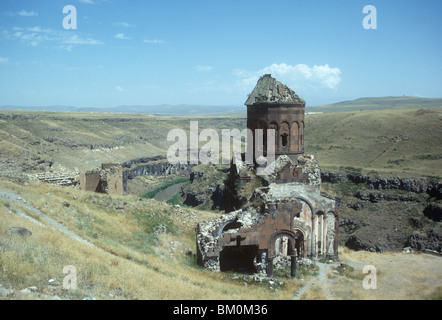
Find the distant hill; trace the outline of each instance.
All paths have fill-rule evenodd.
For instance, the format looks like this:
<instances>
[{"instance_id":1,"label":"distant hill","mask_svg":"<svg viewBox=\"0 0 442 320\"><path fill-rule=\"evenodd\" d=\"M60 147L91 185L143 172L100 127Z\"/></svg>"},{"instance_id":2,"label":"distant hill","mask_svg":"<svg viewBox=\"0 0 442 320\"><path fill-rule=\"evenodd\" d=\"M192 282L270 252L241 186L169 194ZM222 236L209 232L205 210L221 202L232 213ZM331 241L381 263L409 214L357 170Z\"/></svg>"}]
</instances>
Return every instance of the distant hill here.
<instances>
[{"instance_id":1,"label":"distant hill","mask_svg":"<svg viewBox=\"0 0 442 320\"><path fill-rule=\"evenodd\" d=\"M82 108L71 106L0 106L0 110L48 111L57 112L86 112L109 113L127 113L149 114L163 116L171 116L218 115L232 115L245 116L247 108L243 105L237 106L196 105L183 104L179 105L173 105L163 104L161 105L133 105L104 108L90 107ZM405 96L397 97L391 96L389 97L381 97L361 98L349 101L345 101L327 105L315 106L307 106L306 112L340 112L366 110L405 109L435 108L442 107L442 98L431 98L409 97Z\"/></svg>"},{"instance_id":2,"label":"distant hill","mask_svg":"<svg viewBox=\"0 0 442 320\"><path fill-rule=\"evenodd\" d=\"M393 96L381 97L360 98L355 100L345 101L327 105L306 107L306 112L341 112L348 111L371 110L398 109L406 109L433 108L442 107L442 98L426 98L403 96L400 97Z\"/></svg>"},{"instance_id":3,"label":"distant hill","mask_svg":"<svg viewBox=\"0 0 442 320\"><path fill-rule=\"evenodd\" d=\"M179 105L170 105L165 104L161 105L143 105L121 106L105 108L89 107L84 107L82 108L71 106L0 106L0 110L12 110L35 111L66 112L85 112L108 113L122 113L129 114L127 113L149 114L163 116L201 115L215 115L238 114L242 112L245 114L246 108L245 106L219 106L189 105L185 104Z\"/></svg>"}]
</instances>

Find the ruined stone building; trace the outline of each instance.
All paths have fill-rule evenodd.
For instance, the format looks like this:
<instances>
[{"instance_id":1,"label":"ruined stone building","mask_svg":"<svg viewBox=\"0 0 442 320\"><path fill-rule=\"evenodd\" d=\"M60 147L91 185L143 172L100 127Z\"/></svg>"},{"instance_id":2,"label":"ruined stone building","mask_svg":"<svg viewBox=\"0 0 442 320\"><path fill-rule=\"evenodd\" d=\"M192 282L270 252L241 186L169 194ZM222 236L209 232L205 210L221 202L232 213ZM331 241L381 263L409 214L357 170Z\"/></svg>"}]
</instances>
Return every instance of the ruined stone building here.
<instances>
[{"instance_id":1,"label":"ruined stone building","mask_svg":"<svg viewBox=\"0 0 442 320\"><path fill-rule=\"evenodd\" d=\"M101 169L95 169L80 173L80 189L86 191L90 191L115 195L123 195L123 170L121 164L108 163L110 164L102 164Z\"/></svg>"},{"instance_id":2,"label":"ruined stone building","mask_svg":"<svg viewBox=\"0 0 442 320\"><path fill-rule=\"evenodd\" d=\"M218 271L230 270L256 272L272 276L274 263L282 259L291 260L292 276L296 267L296 261L303 258L327 257L333 259L338 258L338 227L339 201L332 196L320 191L321 175L317 159L313 156L304 154L304 122L305 102L285 85L277 81L269 75L262 76L246 101L247 109L247 125L254 133L257 128L275 130L275 160L268 172L264 175L256 175L258 163L246 163L243 156L233 155L229 180L226 186L225 197L232 211L216 219L198 224L196 228L198 263L207 268ZM262 152L266 155L266 138L264 134Z\"/></svg>"}]
</instances>

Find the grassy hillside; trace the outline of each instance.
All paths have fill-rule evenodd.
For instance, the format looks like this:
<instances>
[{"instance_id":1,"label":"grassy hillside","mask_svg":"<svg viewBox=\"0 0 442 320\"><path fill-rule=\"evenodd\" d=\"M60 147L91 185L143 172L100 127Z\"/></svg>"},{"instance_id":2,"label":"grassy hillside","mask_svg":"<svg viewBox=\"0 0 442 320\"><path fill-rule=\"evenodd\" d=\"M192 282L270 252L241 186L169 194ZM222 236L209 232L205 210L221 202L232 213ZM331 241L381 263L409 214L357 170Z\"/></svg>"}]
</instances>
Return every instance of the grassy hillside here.
<instances>
[{"instance_id":1,"label":"grassy hillside","mask_svg":"<svg viewBox=\"0 0 442 320\"><path fill-rule=\"evenodd\" d=\"M174 143L166 141L169 130L180 128L188 132L190 121L198 120L200 131L205 128L215 128L221 137L221 129L246 128L246 118L233 116L217 117L161 117L148 115L124 114L50 113L34 112L0 111L0 167L3 171L8 170L30 171L47 169L49 165L57 170L61 168L68 170L78 169L83 170L98 167L105 162L121 162L140 157L159 155L166 155L168 148ZM408 109L340 112L306 115L305 142L305 153L316 154L323 168L336 170L340 167L352 167L387 175L416 176L424 175L441 177L442 135L442 108ZM199 142L201 146L206 142Z\"/></svg>"},{"instance_id":2,"label":"grassy hillside","mask_svg":"<svg viewBox=\"0 0 442 320\"><path fill-rule=\"evenodd\" d=\"M307 107L307 112L338 112L349 111L372 110L399 109L404 109L409 108L413 109L418 108L438 108L442 107L442 98L426 98L402 96L403 97L392 96L388 97L381 97L361 98L354 100L340 102L328 105Z\"/></svg>"},{"instance_id":3,"label":"grassy hillside","mask_svg":"<svg viewBox=\"0 0 442 320\"><path fill-rule=\"evenodd\" d=\"M190 120L198 120L200 129L224 127L228 128L245 122L234 117L172 117L135 114L65 113L50 112L4 111L0 112L0 167L4 169L29 171L33 170L44 169L44 164L52 162L55 168L63 168L69 170L76 168L83 170L97 167L106 162L123 162L134 158L159 155L166 155L167 150L172 143L167 141L167 135L170 130L177 128L181 128L188 132Z\"/></svg>"},{"instance_id":4,"label":"grassy hillside","mask_svg":"<svg viewBox=\"0 0 442 320\"><path fill-rule=\"evenodd\" d=\"M18 184L0 181L0 285L0 289L11 289L15 293L7 296L0 295L0 299L160 299L186 300L209 299L237 300L250 299L266 300L273 299L292 299L297 293L300 299L441 299L440 257L417 254L353 252L343 248L339 249L341 260L348 266L344 269L337 263L328 265L316 260L311 267L299 267L297 279L287 279L288 270L277 271L271 284L268 280L257 281L251 276L232 273L213 273L196 265L194 227L197 222L215 217L214 213L171 206L156 201L129 196L112 196L85 192L69 187L58 187L40 183ZM362 289L362 281L365 276L361 269L366 264L375 265L378 270L378 291ZM65 266L75 266L77 273L77 289L63 289L63 282L66 275L63 271ZM17 226L29 229L33 234L29 237L8 234L8 229ZM68 233L50 223L43 216L53 218L71 233ZM31 293L20 293L24 288L34 287ZM72 233L84 241L73 239Z\"/></svg>"},{"instance_id":5,"label":"grassy hillside","mask_svg":"<svg viewBox=\"0 0 442 320\"><path fill-rule=\"evenodd\" d=\"M213 273L196 265L194 228L197 222L216 217L214 213L180 208L155 201L128 196L120 197L84 192L71 188L64 188L41 184L20 185L2 182L0 188L0 282L4 288L13 288L15 292L31 286L38 287L35 298L46 298L56 295L61 298L80 299L90 296L99 299L171 299L175 300L198 299L290 299L293 291L300 287L301 281L285 282L277 285L278 291L267 283L258 283L227 273ZM72 232L94 245L92 247L78 241L53 227L35 213L31 207L56 220ZM63 268L68 265L76 267L78 278L78 290L63 290ZM32 234L28 239L8 234L8 228L18 226L31 230ZM2 190L15 193L20 198L14 199L2 197ZM56 286L49 284L50 278L55 280ZM33 218L35 222L28 220L25 216ZM64 201L70 202L68 207Z\"/></svg>"},{"instance_id":6,"label":"grassy hillside","mask_svg":"<svg viewBox=\"0 0 442 320\"><path fill-rule=\"evenodd\" d=\"M306 116L305 143L305 153L310 154L317 154L322 168L336 170L340 167L351 167L363 169L364 172L372 172L384 175L417 176L424 175L442 177L442 119L442 108L428 109L379 110L318 114Z\"/></svg>"}]
</instances>

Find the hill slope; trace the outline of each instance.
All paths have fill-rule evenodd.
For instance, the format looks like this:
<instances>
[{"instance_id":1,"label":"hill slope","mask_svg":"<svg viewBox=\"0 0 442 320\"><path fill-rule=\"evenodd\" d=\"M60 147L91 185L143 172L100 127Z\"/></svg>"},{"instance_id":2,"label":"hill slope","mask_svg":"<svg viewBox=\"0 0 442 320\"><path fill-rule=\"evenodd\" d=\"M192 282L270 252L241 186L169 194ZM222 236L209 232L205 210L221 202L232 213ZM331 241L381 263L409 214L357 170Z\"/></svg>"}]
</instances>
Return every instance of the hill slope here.
<instances>
[{"instance_id":1,"label":"hill slope","mask_svg":"<svg viewBox=\"0 0 442 320\"><path fill-rule=\"evenodd\" d=\"M339 102L333 104L308 107L306 112L339 112L348 111L371 110L399 109L418 108L438 108L442 107L442 98L426 98L402 96L403 97L390 96L388 97L378 97L360 98L355 100Z\"/></svg>"},{"instance_id":2,"label":"hill slope","mask_svg":"<svg viewBox=\"0 0 442 320\"><path fill-rule=\"evenodd\" d=\"M18 171L44 170L50 168L72 170L76 167L80 170L95 168L106 162L123 162L134 158L168 154L167 150L174 142L166 141L169 130L180 128L189 133L190 121L197 120L199 129L212 128L216 130L221 138L221 130L237 128L241 130L246 127L246 118L234 116L202 117L165 117L135 114L107 114L0 111L0 169ZM334 170L344 167L353 167L386 175L417 176L441 176L442 146L442 107L431 109L409 109L342 112L306 115L305 138L305 153L318 155L321 167ZM200 142L201 147L206 142Z\"/></svg>"},{"instance_id":3,"label":"hill slope","mask_svg":"<svg viewBox=\"0 0 442 320\"><path fill-rule=\"evenodd\" d=\"M428 109L378 110L368 111L342 112L318 114L306 116L305 143L305 153L318 155L321 167L335 170L339 168L348 166L362 169L366 172L374 171L383 175L419 176L424 175L442 177L442 143L442 108Z\"/></svg>"}]
</instances>

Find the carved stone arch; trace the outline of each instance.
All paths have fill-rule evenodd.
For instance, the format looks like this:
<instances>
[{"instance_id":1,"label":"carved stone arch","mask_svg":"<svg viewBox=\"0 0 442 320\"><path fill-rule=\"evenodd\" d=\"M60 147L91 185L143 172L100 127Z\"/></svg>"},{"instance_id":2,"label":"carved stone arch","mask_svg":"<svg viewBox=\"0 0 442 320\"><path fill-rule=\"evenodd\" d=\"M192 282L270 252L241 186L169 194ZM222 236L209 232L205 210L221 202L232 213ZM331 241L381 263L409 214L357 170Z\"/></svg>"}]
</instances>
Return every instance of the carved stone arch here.
<instances>
[{"instance_id":1,"label":"carved stone arch","mask_svg":"<svg viewBox=\"0 0 442 320\"><path fill-rule=\"evenodd\" d=\"M266 120L264 119L260 119L258 120L257 129L262 129L263 131L262 130L263 135L263 139L262 143L263 151L266 151L267 149L267 133L268 125ZM259 144L259 148L261 147Z\"/></svg>"},{"instance_id":2,"label":"carved stone arch","mask_svg":"<svg viewBox=\"0 0 442 320\"><path fill-rule=\"evenodd\" d=\"M275 131L275 149L278 150L279 150L278 146L279 147L278 143L279 139L278 140L279 134L279 126L277 122L273 121L269 124L268 129L274 129Z\"/></svg>"},{"instance_id":3,"label":"carved stone arch","mask_svg":"<svg viewBox=\"0 0 442 320\"><path fill-rule=\"evenodd\" d=\"M304 121L301 121L299 127L299 150L302 151L304 150Z\"/></svg>"},{"instance_id":4,"label":"carved stone arch","mask_svg":"<svg viewBox=\"0 0 442 320\"><path fill-rule=\"evenodd\" d=\"M267 129L267 121L264 119L259 119L258 122L258 129Z\"/></svg>"},{"instance_id":5,"label":"carved stone arch","mask_svg":"<svg viewBox=\"0 0 442 320\"><path fill-rule=\"evenodd\" d=\"M308 215L310 220L313 219L314 209L312 208L314 208L310 201L309 201L306 199L299 197L295 199L300 202L303 206L302 210L301 208L300 218L303 218L302 214L303 215L304 213L305 220L306 221L308 221L306 216L305 215ZM306 206L308 207L304 207L304 203Z\"/></svg>"},{"instance_id":6,"label":"carved stone arch","mask_svg":"<svg viewBox=\"0 0 442 320\"><path fill-rule=\"evenodd\" d=\"M290 131L290 127L289 123L284 121L280 125L279 136L280 134L280 141L281 145L279 146L282 148L280 149L285 151L289 149Z\"/></svg>"},{"instance_id":7,"label":"carved stone arch","mask_svg":"<svg viewBox=\"0 0 442 320\"><path fill-rule=\"evenodd\" d=\"M335 229L339 227L337 221L336 213L332 211L330 211L326 213L326 219L327 229L325 237L325 253L330 257L335 257L337 253L337 240L336 236L337 232L337 230Z\"/></svg>"},{"instance_id":8,"label":"carved stone arch","mask_svg":"<svg viewBox=\"0 0 442 320\"><path fill-rule=\"evenodd\" d=\"M290 130L290 151L299 151L299 125L297 121L293 121Z\"/></svg>"},{"instance_id":9,"label":"carved stone arch","mask_svg":"<svg viewBox=\"0 0 442 320\"><path fill-rule=\"evenodd\" d=\"M318 210L315 214L315 219L316 221L314 231L315 236L314 237L314 247L316 248L316 252L318 256L322 256L324 252L324 224L325 226L324 217L324 213L322 210Z\"/></svg>"},{"instance_id":10,"label":"carved stone arch","mask_svg":"<svg viewBox=\"0 0 442 320\"><path fill-rule=\"evenodd\" d=\"M275 248L275 244L277 239L282 236L286 236L289 240L290 247L294 249L297 238L298 240L299 233L297 234L290 230L282 229L280 230L275 231L269 239L268 244L268 257L269 259L273 259L276 255Z\"/></svg>"},{"instance_id":11,"label":"carved stone arch","mask_svg":"<svg viewBox=\"0 0 442 320\"><path fill-rule=\"evenodd\" d=\"M294 244L294 249L296 249L297 256L300 257L306 257L306 253L305 246L307 238L306 233L304 230L298 227L293 228L293 230L295 234L296 238L295 237L296 240Z\"/></svg>"}]
</instances>

